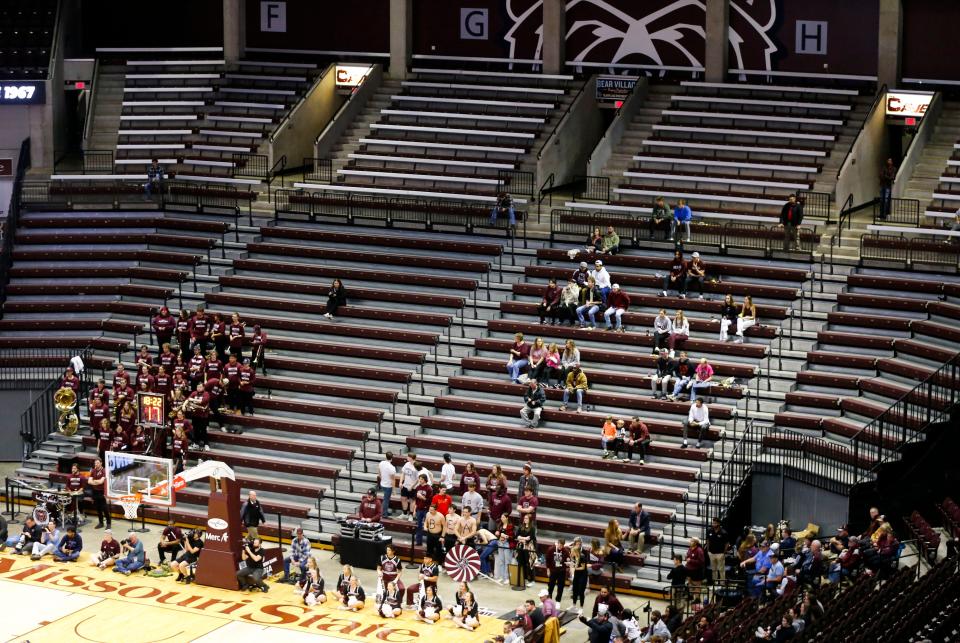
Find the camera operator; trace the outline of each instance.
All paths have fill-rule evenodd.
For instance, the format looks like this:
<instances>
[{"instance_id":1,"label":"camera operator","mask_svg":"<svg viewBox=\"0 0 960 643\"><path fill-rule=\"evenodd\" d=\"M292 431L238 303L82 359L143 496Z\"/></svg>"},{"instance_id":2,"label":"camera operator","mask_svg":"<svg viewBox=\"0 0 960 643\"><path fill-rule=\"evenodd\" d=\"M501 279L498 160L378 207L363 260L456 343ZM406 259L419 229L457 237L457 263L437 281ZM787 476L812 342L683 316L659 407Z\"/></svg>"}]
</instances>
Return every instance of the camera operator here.
<instances>
[{"instance_id":1,"label":"camera operator","mask_svg":"<svg viewBox=\"0 0 960 643\"><path fill-rule=\"evenodd\" d=\"M257 537L250 541L245 541L243 546L242 559L245 563L245 567L238 571L236 575L241 591L257 588L263 592L267 592L269 588L262 580L264 572L263 565L264 557L260 539Z\"/></svg>"},{"instance_id":2,"label":"camera operator","mask_svg":"<svg viewBox=\"0 0 960 643\"><path fill-rule=\"evenodd\" d=\"M182 581L189 585L194 579L194 573L191 567L196 565L202 548L204 543L203 538L203 532L200 530L188 530L181 540L182 547L182 551L175 561L171 563L171 568L179 573L175 581Z\"/></svg>"},{"instance_id":3,"label":"camera operator","mask_svg":"<svg viewBox=\"0 0 960 643\"><path fill-rule=\"evenodd\" d=\"M113 571L127 575L142 568L145 563L145 556L143 544L138 537L136 533L131 532L126 539L121 541L121 553L126 554L117 560Z\"/></svg>"}]
</instances>

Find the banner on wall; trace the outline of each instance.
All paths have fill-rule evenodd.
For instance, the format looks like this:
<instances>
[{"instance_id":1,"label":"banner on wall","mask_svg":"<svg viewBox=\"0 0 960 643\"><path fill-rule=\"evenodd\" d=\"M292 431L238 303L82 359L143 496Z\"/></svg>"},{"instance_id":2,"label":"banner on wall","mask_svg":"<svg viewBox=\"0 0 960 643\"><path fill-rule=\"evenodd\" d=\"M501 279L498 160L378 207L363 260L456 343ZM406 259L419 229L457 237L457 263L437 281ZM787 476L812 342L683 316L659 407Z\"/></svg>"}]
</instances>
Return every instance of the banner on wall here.
<instances>
[{"instance_id":1,"label":"banner on wall","mask_svg":"<svg viewBox=\"0 0 960 643\"><path fill-rule=\"evenodd\" d=\"M889 90L886 95L886 115L896 117L911 117L922 118L925 114L933 97L933 92L926 92L903 90Z\"/></svg>"}]
</instances>

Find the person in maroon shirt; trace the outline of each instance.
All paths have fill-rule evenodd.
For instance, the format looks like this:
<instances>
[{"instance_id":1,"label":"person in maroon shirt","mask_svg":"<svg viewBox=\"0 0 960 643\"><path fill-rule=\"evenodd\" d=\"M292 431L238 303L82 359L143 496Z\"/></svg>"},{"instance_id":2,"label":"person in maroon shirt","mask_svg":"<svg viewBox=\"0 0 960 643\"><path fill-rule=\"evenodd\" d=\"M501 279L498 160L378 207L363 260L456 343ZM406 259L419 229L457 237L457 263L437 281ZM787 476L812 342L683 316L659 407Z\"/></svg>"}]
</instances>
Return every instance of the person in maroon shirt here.
<instances>
[{"instance_id":1,"label":"person in maroon shirt","mask_svg":"<svg viewBox=\"0 0 960 643\"><path fill-rule=\"evenodd\" d=\"M171 374L175 376L179 374L187 380L189 373L189 364L182 354L178 353L174 362Z\"/></svg>"},{"instance_id":2,"label":"person in maroon shirt","mask_svg":"<svg viewBox=\"0 0 960 643\"><path fill-rule=\"evenodd\" d=\"M178 355L172 351L169 343L164 343L161 348L161 350L156 361L156 365L159 367L163 367L168 373L172 373Z\"/></svg>"},{"instance_id":3,"label":"person in maroon shirt","mask_svg":"<svg viewBox=\"0 0 960 643\"><path fill-rule=\"evenodd\" d=\"M117 423L125 435L130 435L137 420L137 413L133 403L129 401L125 401L118 416Z\"/></svg>"},{"instance_id":4,"label":"person in maroon shirt","mask_svg":"<svg viewBox=\"0 0 960 643\"><path fill-rule=\"evenodd\" d=\"M105 456L105 452L109 450L112 434L110 423L109 419L103 419L96 432L97 442L97 449L100 460L103 461Z\"/></svg>"},{"instance_id":5,"label":"person in maroon shirt","mask_svg":"<svg viewBox=\"0 0 960 643\"><path fill-rule=\"evenodd\" d=\"M181 427L176 427L171 441L170 452L170 456L175 465L175 473L181 473L184 469L184 461L189 442Z\"/></svg>"},{"instance_id":6,"label":"person in maroon shirt","mask_svg":"<svg viewBox=\"0 0 960 643\"><path fill-rule=\"evenodd\" d=\"M116 370L113 376L112 381L115 390L119 385L119 381L122 379L125 383L129 383L131 379L129 373L125 369L123 362L118 362Z\"/></svg>"},{"instance_id":7,"label":"person in maroon shirt","mask_svg":"<svg viewBox=\"0 0 960 643\"><path fill-rule=\"evenodd\" d=\"M145 365L151 372L153 365L153 359L149 352L149 347L146 345L141 345L140 351L136 356L136 364L138 373Z\"/></svg>"},{"instance_id":8,"label":"person in maroon shirt","mask_svg":"<svg viewBox=\"0 0 960 643\"><path fill-rule=\"evenodd\" d=\"M540 324L545 324L545 320L546 316L550 316L552 325L556 323L562 312L560 305L561 289L558 287L555 279L550 279L545 289L538 307L538 311Z\"/></svg>"},{"instance_id":9,"label":"person in maroon shirt","mask_svg":"<svg viewBox=\"0 0 960 643\"><path fill-rule=\"evenodd\" d=\"M171 561L175 561L182 548L181 543L183 539L183 533L180 528L175 525L175 521L172 518L167 521L167 526L163 529L160 540L157 547L159 563L165 562L165 557L168 553L171 557Z\"/></svg>"},{"instance_id":10,"label":"person in maroon shirt","mask_svg":"<svg viewBox=\"0 0 960 643\"><path fill-rule=\"evenodd\" d=\"M558 605L561 603L570 557L569 549L565 546L565 542L562 537L558 537L555 543L549 547L546 553L545 560L548 573L548 596L553 597L554 588L556 587L556 595L555 599Z\"/></svg>"},{"instance_id":11,"label":"person in maroon shirt","mask_svg":"<svg viewBox=\"0 0 960 643\"><path fill-rule=\"evenodd\" d=\"M428 482L427 476L421 473L418 477L418 485L415 489L415 503L416 511L415 518L416 522L415 543L418 547L423 544L423 525L433 494L433 488Z\"/></svg>"},{"instance_id":12,"label":"person in maroon shirt","mask_svg":"<svg viewBox=\"0 0 960 643\"><path fill-rule=\"evenodd\" d=\"M160 349L171 341L177 325L177 321L170 313L168 307L165 305L160 307L158 314L153 317L151 321L151 326L156 336L157 344Z\"/></svg>"},{"instance_id":13,"label":"person in maroon shirt","mask_svg":"<svg viewBox=\"0 0 960 643\"><path fill-rule=\"evenodd\" d=\"M151 375L149 366L145 365L141 365L136 378L136 387L138 391L146 390L147 391L153 391L155 386L155 379L153 375Z\"/></svg>"},{"instance_id":14,"label":"person in maroon shirt","mask_svg":"<svg viewBox=\"0 0 960 643\"><path fill-rule=\"evenodd\" d=\"M222 362L227 359L227 351L229 344L229 338L227 325L223 320L219 313L214 313L210 325L210 338L214 345L218 359Z\"/></svg>"},{"instance_id":15,"label":"person in maroon shirt","mask_svg":"<svg viewBox=\"0 0 960 643\"><path fill-rule=\"evenodd\" d=\"M681 250L676 250L671 263L669 273L663 276L663 281L661 295L665 297L667 293L672 287L676 289L681 298L685 297L686 289L687 263L683 258Z\"/></svg>"},{"instance_id":16,"label":"person in maroon shirt","mask_svg":"<svg viewBox=\"0 0 960 643\"><path fill-rule=\"evenodd\" d=\"M255 393L255 388L256 374L254 370L250 365L249 358L241 367L238 374L238 378L239 382L238 387L240 398L240 409L241 413L253 415L254 413L253 401Z\"/></svg>"},{"instance_id":17,"label":"person in maroon shirt","mask_svg":"<svg viewBox=\"0 0 960 643\"><path fill-rule=\"evenodd\" d=\"M625 443L627 450L627 456L626 461L632 461L633 452L638 451L640 456L639 461L641 465L645 464L646 455L646 451L651 441L651 436L648 427L641 421L639 417L635 416L628 427L628 437Z\"/></svg>"},{"instance_id":18,"label":"person in maroon shirt","mask_svg":"<svg viewBox=\"0 0 960 643\"><path fill-rule=\"evenodd\" d=\"M66 490L74 494L66 511L72 512L77 517L80 511L80 501L85 484L85 479L81 474L77 463L72 463L70 474L68 474L65 486Z\"/></svg>"},{"instance_id":19,"label":"person in maroon shirt","mask_svg":"<svg viewBox=\"0 0 960 643\"><path fill-rule=\"evenodd\" d=\"M165 397L169 398L169 394L172 386L172 379L168 374L167 369L163 366L159 366L157 374L154 380L154 385L153 389L155 392L163 394Z\"/></svg>"},{"instance_id":20,"label":"person in maroon shirt","mask_svg":"<svg viewBox=\"0 0 960 643\"><path fill-rule=\"evenodd\" d=\"M532 519L536 519L536 511L539 503L538 498L534 496L532 488L527 486L524 491L524 495L518 499L518 509L522 521L523 516L530 514Z\"/></svg>"},{"instance_id":21,"label":"person in maroon shirt","mask_svg":"<svg viewBox=\"0 0 960 643\"><path fill-rule=\"evenodd\" d=\"M193 387L205 380L205 372L206 360L202 354L200 345L193 348L193 354L189 361L188 368L188 377Z\"/></svg>"},{"instance_id":22,"label":"person in maroon shirt","mask_svg":"<svg viewBox=\"0 0 960 643\"><path fill-rule=\"evenodd\" d=\"M127 402L132 403L137 398L134 389L129 386L126 380L121 379L118 386L114 389L113 395L115 406L115 420L119 423L121 412Z\"/></svg>"},{"instance_id":23,"label":"person in maroon shirt","mask_svg":"<svg viewBox=\"0 0 960 643\"><path fill-rule=\"evenodd\" d=\"M100 426L103 420L109 418L109 410L102 401L100 396L93 396L88 403L88 410L89 424L95 433L96 428Z\"/></svg>"},{"instance_id":24,"label":"person in maroon shirt","mask_svg":"<svg viewBox=\"0 0 960 643\"><path fill-rule=\"evenodd\" d=\"M258 366L264 374L266 374L265 361L265 351L267 343L267 335L258 324L253 327L253 334L251 338L251 358L250 363L255 372Z\"/></svg>"},{"instance_id":25,"label":"person in maroon shirt","mask_svg":"<svg viewBox=\"0 0 960 643\"><path fill-rule=\"evenodd\" d=\"M227 429L220 409L224 399L224 389L219 378L210 378L204 385L204 389L209 396L210 419L214 420L222 431L226 432Z\"/></svg>"},{"instance_id":26,"label":"person in maroon shirt","mask_svg":"<svg viewBox=\"0 0 960 643\"><path fill-rule=\"evenodd\" d=\"M170 385L170 397L172 401L174 391L180 390L185 400L191 389L190 382L185 379L183 372L174 372Z\"/></svg>"},{"instance_id":27,"label":"person in maroon shirt","mask_svg":"<svg viewBox=\"0 0 960 643\"><path fill-rule=\"evenodd\" d=\"M223 362L219 360L216 350L211 350L208 355L204 363L204 377L207 381L212 378L220 378L222 374Z\"/></svg>"},{"instance_id":28,"label":"person in maroon shirt","mask_svg":"<svg viewBox=\"0 0 960 643\"><path fill-rule=\"evenodd\" d=\"M73 367L69 366L65 370L65 372L59 383L59 387L62 388L66 387L72 389L77 395L79 400L80 386L80 380L76 375Z\"/></svg>"},{"instance_id":29,"label":"person in maroon shirt","mask_svg":"<svg viewBox=\"0 0 960 643\"><path fill-rule=\"evenodd\" d=\"M475 485L475 490L480 488L481 485L480 476L472 462L466 464L464 472L461 475L459 486L461 497L468 489L470 484Z\"/></svg>"},{"instance_id":30,"label":"person in maroon shirt","mask_svg":"<svg viewBox=\"0 0 960 643\"><path fill-rule=\"evenodd\" d=\"M191 439L193 434L193 426L189 419L186 418L185 413L181 410L176 413L172 423L174 434L179 429L187 439Z\"/></svg>"},{"instance_id":31,"label":"person in maroon shirt","mask_svg":"<svg viewBox=\"0 0 960 643\"><path fill-rule=\"evenodd\" d=\"M128 449L131 453L138 454L145 454L147 450L147 445L148 437L142 425L137 424L132 433L128 435Z\"/></svg>"},{"instance_id":32,"label":"person in maroon shirt","mask_svg":"<svg viewBox=\"0 0 960 643\"><path fill-rule=\"evenodd\" d=\"M111 433L110 446L110 451L119 452L127 449L127 437L121 426L116 426Z\"/></svg>"},{"instance_id":33,"label":"person in maroon shirt","mask_svg":"<svg viewBox=\"0 0 960 643\"><path fill-rule=\"evenodd\" d=\"M693 602L699 601L701 597L701 588L705 575L706 558L703 547L701 545L699 539L694 537L689 539L689 547L687 551L684 566L687 572L687 578Z\"/></svg>"},{"instance_id":34,"label":"person in maroon shirt","mask_svg":"<svg viewBox=\"0 0 960 643\"><path fill-rule=\"evenodd\" d=\"M377 568L378 574L384 587L386 587L391 582L395 583L400 592L404 593L404 586L400 579L402 568L402 564L392 545L387 545L385 549L385 554L380 557L380 561Z\"/></svg>"},{"instance_id":35,"label":"person in maroon shirt","mask_svg":"<svg viewBox=\"0 0 960 643\"><path fill-rule=\"evenodd\" d=\"M496 489L491 495L489 500L488 529L494 533L500 524L502 515L510 515L512 511L512 502L505 486L501 484Z\"/></svg>"},{"instance_id":36,"label":"person in maroon shirt","mask_svg":"<svg viewBox=\"0 0 960 643\"><path fill-rule=\"evenodd\" d=\"M516 333L514 342L509 351L509 360L507 364L507 372L509 373L511 381L515 383L519 383L519 379L520 371L528 365L530 347L524 340L523 333Z\"/></svg>"},{"instance_id":37,"label":"person in maroon shirt","mask_svg":"<svg viewBox=\"0 0 960 643\"><path fill-rule=\"evenodd\" d=\"M104 406L108 407L110 400L110 391L103 379L98 379L96 386L89 391L88 400L92 401L94 398L98 398Z\"/></svg>"},{"instance_id":38,"label":"person in maroon shirt","mask_svg":"<svg viewBox=\"0 0 960 643\"><path fill-rule=\"evenodd\" d=\"M197 445L205 451L209 451L207 432L210 410L210 395L206 392L203 384L199 384L194 392L189 395L188 400L188 407L190 410L190 416L194 429L194 440Z\"/></svg>"},{"instance_id":39,"label":"person in maroon shirt","mask_svg":"<svg viewBox=\"0 0 960 643\"><path fill-rule=\"evenodd\" d=\"M243 363L243 346L245 339L245 325L241 320L239 314L235 312L232 316L228 329L229 345L231 354L236 355L239 362Z\"/></svg>"},{"instance_id":40,"label":"person in maroon shirt","mask_svg":"<svg viewBox=\"0 0 960 643\"><path fill-rule=\"evenodd\" d=\"M101 457L96 459L87 479L87 485L90 490L92 499L98 518L97 529L103 528L105 520L108 529L111 525L111 515L106 505L105 494L106 474Z\"/></svg>"},{"instance_id":41,"label":"person in maroon shirt","mask_svg":"<svg viewBox=\"0 0 960 643\"><path fill-rule=\"evenodd\" d=\"M223 381L226 392L226 410L229 412L239 412L240 402L240 393L239 389L241 364L237 360L237 354L230 353L227 363L223 366Z\"/></svg>"},{"instance_id":42,"label":"person in maroon shirt","mask_svg":"<svg viewBox=\"0 0 960 643\"><path fill-rule=\"evenodd\" d=\"M190 350L191 324L191 319L189 313L186 309L181 309L180 315L177 319L175 328L177 339L179 354L183 355Z\"/></svg>"},{"instance_id":43,"label":"person in maroon shirt","mask_svg":"<svg viewBox=\"0 0 960 643\"><path fill-rule=\"evenodd\" d=\"M357 517L360 521L367 522L380 522L382 518L382 504L380 499L376 495L376 489L372 486L362 497L358 509Z\"/></svg>"},{"instance_id":44,"label":"person in maroon shirt","mask_svg":"<svg viewBox=\"0 0 960 643\"><path fill-rule=\"evenodd\" d=\"M202 354L209 350L210 327L210 320L204 311L203 306L197 306L196 311L192 317L190 323L190 330L191 346L195 347L199 346Z\"/></svg>"}]
</instances>

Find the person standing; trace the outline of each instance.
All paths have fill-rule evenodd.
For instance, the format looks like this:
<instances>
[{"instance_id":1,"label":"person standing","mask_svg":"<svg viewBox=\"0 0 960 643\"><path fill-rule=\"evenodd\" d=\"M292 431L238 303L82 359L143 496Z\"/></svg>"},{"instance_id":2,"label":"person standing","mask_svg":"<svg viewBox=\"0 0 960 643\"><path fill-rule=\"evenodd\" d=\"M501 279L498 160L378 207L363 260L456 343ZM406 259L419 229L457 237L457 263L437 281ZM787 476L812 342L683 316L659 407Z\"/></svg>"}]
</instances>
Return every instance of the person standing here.
<instances>
[{"instance_id":1,"label":"person standing","mask_svg":"<svg viewBox=\"0 0 960 643\"><path fill-rule=\"evenodd\" d=\"M390 518L390 502L394 484L397 473L396 467L392 464L393 453L388 451L378 466L380 492L382 497L382 509L384 518Z\"/></svg>"},{"instance_id":2,"label":"person standing","mask_svg":"<svg viewBox=\"0 0 960 643\"><path fill-rule=\"evenodd\" d=\"M158 348L158 353L162 351L163 346L170 343L177 325L177 321L170 313L168 307L165 305L160 307L158 314L154 316L150 323L155 335Z\"/></svg>"},{"instance_id":3,"label":"person standing","mask_svg":"<svg viewBox=\"0 0 960 643\"><path fill-rule=\"evenodd\" d=\"M97 529L103 528L105 523L108 530L111 526L111 515L107 507L105 496L105 489L106 475L101 458L96 458L87 480L87 485L90 490L94 506L97 513L98 519Z\"/></svg>"},{"instance_id":4,"label":"person standing","mask_svg":"<svg viewBox=\"0 0 960 643\"><path fill-rule=\"evenodd\" d=\"M802 222L803 216L803 205L797 199L796 194L791 194L781 210L780 221L780 225L783 229L784 235L783 250L787 252L797 247L798 229Z\"/></svg>"},{"instance_id":5,"label":"person standing","mask_svg":"<svg viewBox=\"0 0 960 643\"><path fill-rule=\"evenodd\" d=\"M892 159L888 158L881 169L879 177L880 187L880 219L886 220L891 210L892 198L892 190L897 174L897 168Z\"/></svg>"},{"instance_id":6,"label":"person standing","mask_svg":"<svg viewBox=\"0 0 960 643\"><path fill-rule=\"evenodd\" d=\"M575 537L570 550L570 563L572 574L571 587L572 599L571 610L575 608L579 602L580 609L583 610L588 579L587 568L588 557L583 548L581 537Z\"/></svg>"},{"instance_id":7,"label":"person standing","mask_svg":"<svg viewBox=\"0 0 960 643\"><path fill-rule=\"evenodd\" d=\"M725 580L725 563L726 555L730 548L730 540L728 534L721 524L719 518L715 517L711 520L711 525L706 534L707 550L712 574L712 578L714 582Z\"/></svg>"},{"instance_id":8,"label":"person standing","mask_svg":"<svg viewBox=\"0 0 960 643\"><path fill-rule=\"evenodd\" d=\"M415 490L415 507L416 513L415 520L416 524L415 537L415 543L418 547L423 544L423 536L424 532L423 525L432 497L432 487L428 482L428 477L424 474L419 474L418 479L418 485Z\"/></svg>"},{"instance_id":9,"label":"person standing","mask_svg":"<svg viewBox=\"0 0 960 643\"><path fill-rule=\"evenodd\" d=\"M547 596L554 597L554 588L556 588L556 593L555 600L559 604L562 600L566 577L570 560L570 553L562 537L558 537L553 545L552 544L546 553L545 559L548 575L548 581Z\"/></svg>"},{"instance_id":10,"label":"person standing","mask_svg":"<svg viewBox=\"0 0 960 643\"><path fill-rule=\"evenodd\" d=\"M407 460L401 468L401 479L400 483L401 499L401 519L413 521L413 514L415 506L415 489L417 485L418 477L418 472L415 465L416 457L415 453L411 452L407 454Z\"/></svg>"},{"instance_id":11,"label":"person standing","mask_svg":"<svg viewBox=\"0 0 960 643\"><path fill-rule=\"evenodd\" d=\"M240 516L243 524L246 530L247 538L252 539L259 539L258 527L266 521L261 505L257 497L256 492L251 490L248 495L248 498L241 507Z\"/></svg>"}]
</instances>

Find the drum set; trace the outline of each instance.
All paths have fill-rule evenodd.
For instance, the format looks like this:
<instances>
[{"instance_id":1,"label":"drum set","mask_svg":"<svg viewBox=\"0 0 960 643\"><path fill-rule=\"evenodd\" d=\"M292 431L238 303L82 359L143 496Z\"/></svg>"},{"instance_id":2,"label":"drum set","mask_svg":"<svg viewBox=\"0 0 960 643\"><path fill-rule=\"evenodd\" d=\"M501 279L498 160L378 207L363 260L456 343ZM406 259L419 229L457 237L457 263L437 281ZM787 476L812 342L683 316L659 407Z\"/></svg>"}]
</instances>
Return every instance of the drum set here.
<instances>
[{"instance_id":1,"label":"drum set","mask_svg":"<svg viewBox=\"0 0 960 643\"><path fill-rule=\"evenodd\" d=\"M10 481L14 487L28 491L36 504L30 514L38 525L44 526L52 520L61 526L66 521L72 521L74 525L79 526L78 504L77 499L83 495L83 491L72 491L49 488L24 480L16 479Z\"/></svg>"}]
</instances>

